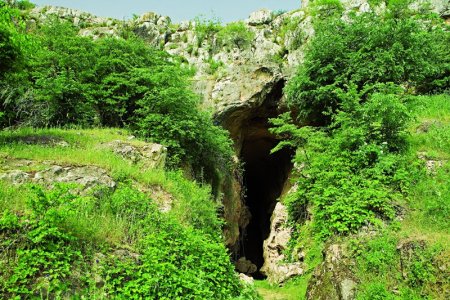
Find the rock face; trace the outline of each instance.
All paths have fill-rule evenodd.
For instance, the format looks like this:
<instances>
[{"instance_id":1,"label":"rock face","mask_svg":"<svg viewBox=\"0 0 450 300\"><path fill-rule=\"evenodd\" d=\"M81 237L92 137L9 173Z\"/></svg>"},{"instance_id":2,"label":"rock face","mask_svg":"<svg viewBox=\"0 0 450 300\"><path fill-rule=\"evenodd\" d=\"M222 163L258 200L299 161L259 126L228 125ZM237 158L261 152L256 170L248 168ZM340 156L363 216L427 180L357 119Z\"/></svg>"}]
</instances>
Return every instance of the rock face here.
<instances>
[{"instance_id":1,"label":"rock face","mask_svg":"<svg viewBox=\"0 0 450 300\"><path fill-rule=\"evenodd\" d=\"M69 183L81 186L84 191L87 191L97 187L105 187L109 189L115 189L116 184L106 171L100 168L93 166L66 166L52 165L42 171L34 172L26 172L19 170L10 170L0 175L0 179L9 181L15 184L22 184L28 182L32 182L47 185L53 185L56 183Z\"/></svg>"},{"instance_id":2,"label":"rock face","mask_svg":"<svg viewBox=\"0 0 450 300\"><path fill-rule=\"evenodd\" d=\"M351 264L351 258L348 257L345 250L341 245L333 244L326 249L324 253L324 261L315 271L308 285L307 292L307 299L316 300L351 300L355 298L357 283L349 267Z\"/></svg>"},{"instance_id":3,"label":"rock face","mask_svg":"<svg viewBox=\"0 0 450 300\"><path fill-rule=\"evenodd\" d=\"M167 148L162 145L153 143L146 143L140 146L134 145L130 143L118 140L107 144L107 148L108 147L115 153L134 164L141 163L145 170L146 169L162 168L164 167L167 155Z\"/></svg>"},{"instance_id":4,"label":"rock face","mask_svg":"<svg viewBox=\"0 0 450 300\"><path fill-rule=\"evenodd\" d=\"M241 257L235 264L236 268L240 273L247 274L252 274L256 272L258 267L249 260L244 257Z\"/></svg>"},{"instance_id":5,"label":"rock face","mask_svg":"<svg viewBox=\"0 0 450 300\"><path fill-rule=\"evenodd\" d=\"M270 282L280 284L292 277L303 274L303 266L300 262L292 263L288 263L284 262L285 258L284 252L287 248L291 235L292 229L287 226L288 214L286 207L282 203L278 202L276 205L272 215L271 222L270 235L264 242L264 264L260 271L265 275Z\"/></svg>"}]
</instances>

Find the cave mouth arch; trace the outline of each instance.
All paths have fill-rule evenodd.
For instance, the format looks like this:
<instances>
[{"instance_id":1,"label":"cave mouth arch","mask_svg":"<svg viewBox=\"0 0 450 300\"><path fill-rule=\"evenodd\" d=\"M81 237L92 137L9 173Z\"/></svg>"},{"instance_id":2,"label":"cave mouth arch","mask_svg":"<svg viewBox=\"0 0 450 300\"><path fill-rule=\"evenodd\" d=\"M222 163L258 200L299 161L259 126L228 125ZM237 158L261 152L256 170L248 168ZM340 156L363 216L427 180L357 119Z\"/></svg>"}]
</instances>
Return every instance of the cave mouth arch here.
<instances>
[{"instance_id":1,"label":"cave mouth arch","mask_svg":"<svg viewBox=\"0 0 450 300\"><path fill-rule=\"evenodd\" d=\"M283 149L271 154L271 150L278 144L279 140L269 130L270 126L269 119L278 116L280 112L279 105L285 81L280 81L265 98L261 106L253 109L247 114L247 118L241 123L240 137L241 141L240 154L240 160L243 164L243 184L245 192L244 203L248 209L249 215L248 225L241 229L241 233L238 254L239 258L244 257L257 267L257 271L249 274L256 279L262 279L266 276L259 271L264 264L264 256L263 243L270 235L271 218L276 204L284 189L292 167L292 158L294 154L291 149Z\"/></svg>"}]
</instances>

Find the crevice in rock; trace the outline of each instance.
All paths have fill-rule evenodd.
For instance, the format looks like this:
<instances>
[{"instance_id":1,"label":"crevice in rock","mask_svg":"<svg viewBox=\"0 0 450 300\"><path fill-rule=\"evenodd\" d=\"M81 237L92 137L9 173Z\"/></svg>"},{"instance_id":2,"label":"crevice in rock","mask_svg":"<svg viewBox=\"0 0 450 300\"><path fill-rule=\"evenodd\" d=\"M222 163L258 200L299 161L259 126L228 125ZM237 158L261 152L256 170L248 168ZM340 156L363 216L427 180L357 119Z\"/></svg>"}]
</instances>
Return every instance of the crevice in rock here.
<instances>
[{"instance_id":1,"label":"crevice in rock","mask_svg":"<svg viewBox=\"0 0 450 300\"><path fill-rule=\"evenodd\" d=\"M237 152L244 167L243 182L246 193L244 203L249 212L245 217L249 219L242 223L247 226L240 228L240 242L233 250L238 271L242 272L257 278L265 278L259 270L264 265L263 243L270 233L270 225L272 213L279 198L292 167L291 161L293 153L290 149L285 149L272 154L269 152L275 147L279 141L269 130L270 126L269 119L278 116L281 112L279 106L283 95L284 79L274 83L267 92L261 93L262 101L258 101L259 104L249 107L243 107L239 112L239 108L223 120L229 129L237 144Z\"/></svg>"},{"instance_id":2,"label":"crevice in rock","mask_svg":"<svg viewBox=\"0 0 450 300\"><path fill-rule=\"evenodd\" d=\"M245 257L257 267L258 271L252 274L254 278L261 278L264 276L258 270L264 265L263 250L263 241L268 238L270 231L270 220L278 198L281 194L283 188L291 168L291 157L292 153L287 149L282 150L270 155L270 150L277 144L277 140L267 136L263 136L255 139L251 138L245 140L242 149L242 159L245 163L244 170L244 183L246 191L245 203L249 210L251 215L248 226L244 229L240 247L240 255Z\"/></svg>"}]
</instances>

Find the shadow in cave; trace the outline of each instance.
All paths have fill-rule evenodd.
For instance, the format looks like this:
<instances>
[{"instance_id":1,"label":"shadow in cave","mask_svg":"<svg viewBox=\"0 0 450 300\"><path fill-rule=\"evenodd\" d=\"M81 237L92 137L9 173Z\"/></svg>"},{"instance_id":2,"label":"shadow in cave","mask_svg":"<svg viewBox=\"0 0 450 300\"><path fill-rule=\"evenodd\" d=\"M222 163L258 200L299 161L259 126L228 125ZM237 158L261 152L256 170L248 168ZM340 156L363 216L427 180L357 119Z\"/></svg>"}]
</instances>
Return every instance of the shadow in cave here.
<instances>
[{"instance_id":1,"label":"shadow in cave","mask_svg":"<svg viewBox=\"0 0 450 300\"><path fill-rule=\"evenodd\" d=\"M242 131L243 135L242 146L240 154L241 159L244 163L244 184L246 192L245 202L251 214L251 217L248 225L243 231L240 244L239 257L245 257L257 266L258 271L250 275L257 279L266 278L259 270L264 265L263 248L263 241L268 238L270 231L270 220L278 198L280 197L292 166L291 160L293 155L293 151L289 149L284 149L272 154L269 153L279 142L274 135L271 134L268 129L270 127L268 119L275 117L279 114L277 107L278 103L282 96L282 89L285 82L280 82L268 96L263 106L253 112L243 125L245 129Z\"/></svg>"},{"instance_id":2,"label":"shadow in cave","mask_svg":"<svg viewBox=\"0 0 450 300\"><path fill-rule=\"evenodd\" d=\"M291 168L291 158L292 152L286 149L270 155L270 150L277 144L277 140L265 137L255 140L249 140L244 142L242 153L242 158L245 163L244 179L244 183L246 187L246 204L250 211L251 215L250 221L245 231L241 245L241 255L245 257L258 267L258 272L251 275L257 279L261 279L265 277L259 270L264 265L263 250L263 241L268 238L270 232L270 220L278 198L281 194L284 185Z\"/></svg>"}]
</instances>

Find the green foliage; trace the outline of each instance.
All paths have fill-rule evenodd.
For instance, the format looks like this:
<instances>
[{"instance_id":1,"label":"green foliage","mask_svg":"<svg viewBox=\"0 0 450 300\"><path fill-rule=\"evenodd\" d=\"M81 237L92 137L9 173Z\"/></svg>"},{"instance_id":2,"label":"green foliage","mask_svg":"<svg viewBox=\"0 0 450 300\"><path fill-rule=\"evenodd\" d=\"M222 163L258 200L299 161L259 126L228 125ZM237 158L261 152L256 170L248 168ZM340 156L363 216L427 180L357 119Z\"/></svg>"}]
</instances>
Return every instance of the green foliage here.
<instances>
[{"instance_id":1,"label":"green foliage","mask_svg":"<svg viewBox=\"0 0 450 300\"><path fill-rule=\"evenodd\" d=\"M212 199L211 190L207 185L200 189L196 183L186 180L183 176L181 172L171 172L168 177L172 182L177 182L177 186L172 189L172 193L176 194L178 198L183 199L182 201L175 201L172 208L171 213L182 224L190 226L199 231L213 238L220 238L218 234L224 222L217 218L217 213L219 204Z\"/></svg>"},{"instance_id":2,"label":"green foliage","mask_svg":"<svg viewBox=\"0 0 450 300\"><path fill-rule=\"evenodd\" d=\"M189 82L183 76L185 70L167 65L158 73L151 73L142 69L138 74L149 89L142 98L138 100L132 127L141 136L156 141L168 146L170 163L175 166L183 164L192 166L195 175L199 176L203 174L207 180L216 179L218 167L225 173L230 166L232 154L231 142L226 131L212 124L210 113L199 110L199 97L189 90L188 86Z\"/></svg>"},{"instance_id":3,"label":"green foliage","mask_svg":"<svg viewBox=\"0 0 450 300\"><path fill-rule=\"evenodd\" d=\"M392 272L396 267L396 262L399 258L396 247L399 240L386 234L367 241L363 245L361 242L354 245L353 251L355 256L357 256L357 260L361 270L364 272L374 273L378 275L381 275Z\"/></svg>"},{"instance_id":4,"label":"green foliage","mask_svg":"<svg viewBox=\"0 0 450 300\"><path fill-rule=\"evenodd\" d=\"M436 267L439 263L439 257L443 250L441 246L437 245L429 245L423 241L407 241L400 242L390 229L381 234L370 238L363 238L359 240L353 240L352 245L353 255L356 259L355 269L361 281L361 285L357 294L357 299L432 299L441 284L445 284L441 276L445 276L445 274L441 274ZM396 292L392 291L395 287Z\"/></svg>"},{"instance_id":5,"label":"green foliage","mask_svg":"<svg viewBox=\"0 0 450 300\"><path fill-rule=\"evenodd\" d=\"M211 74L215 74L220 68L224 67L224 64L221 60L217 61L211 58L206 61L209 65L209 73Z\"/></svg>"},{"instance_id":6,"label":"green foliage","mask_svg":"<svg viewBox=\"0 0 450 300\"><path fill-rule=\"evenodd\" d=\"M422 179L415 185L411 191L411 197L410 206L415 210L412 218L420 227L428 228L433 231L440 231L445 232L450 229L450 222L447 217L450 211L450 190L448 186L450 165L446 162L450 157L450 95L437 95L435 96L426 96L414 97L409 104L416 118L409 141L411 145L413 155L419 155L423 160L435 162L436 166L427 166L431 169L427 170L422 164L423 171L420 175Z\"/></svg>"},{"instance_id":7,"label":"green foliage","mask_svg":"<svg viewBox=\"0 0 450 300\"><path fill-rule=\"evenodd\" d=\"M229 23L218 31L217 36L217 43L223 48L232 48L236 47L240 49L248 48L251 44L256 34L248 28L243 21L238 21L240 22L235 22Z\"/></svg>"},{"instance_id":8,"label":"green foliage","mask_svg":"<svg viewBox=\"0 0 450 300\"><path fill-rule=\"evenodd\" d=\"M115 258L108 260L105 268L107 294L126 298L139 299L143 297L166 299L211 299L211 297L217 297L225 299L237 295L239 286L237 279L224 247L218 243L212 243L203 237L188 230L184 230L178 225L169 221L162 220L158 227L146 236L143 242L143 248L140 265L132 264L126 260Z\"/></svg>"},{"instance_id":9,"label":"green foliage","mask_svg":"<svg viewBox=\"0 0 450 300\"><path fill-rule=\"evenodd\" d=\"M334 16L338 16L343 12L344 8L340 0L313 0L310 6L311 8L311 15L312 15L317 18L325 19Z\"/></svg>"},{"instance_id":10,"label":"green foliage","mask_svg":"<svg viewBox=\"0 0 450 300\"><path fill-rule=\"evenodd\" d=\"M215 180L219 172L227 172L232 153L230 141L226 132L213 124L211 115L200 109L198 96L192 92L190 79L193 71L184 67L178 58L170 56L166 53L149 47L144 41L131 36L127 39L105 38L97 41L77 35L78 31L73 25L54 18L36 32L36 38L39 43L34 53L27 58L27 73L23 72L22 92L10 106L16 122L33 127L64 126L76 125L85 127L102 126L129 127L142 137L165 144L169 151L169 167L191 166L196 177L204 176L207 181Z\"/></svg>"},{"instance_id":11,"label":"green foliage","mask_svg":"<svg viewBox=\"0 0 450 300\"><path fill-rule=\"evenodd\" d=\"M281 38L281 45L285 45L286 39L290 38L289 50L294 50L298 48L303 44L304 38L303 32L301 27L299 26L301 19L300 17L291 17L284 19L282 24L279 29L277 36Z\"/></svg>"},{"instance_id":12,"label":"green foliage","mask_svg":"<svg viewBox=\"0 0 450 300\"><path fill-rule=\"evenodd\" d=\"M23 59L23 50L21 46L23 35L20 34L19 29L14 22L14 18L18 18L18 12L10 8L4 3L0 3L0 79L8 72L12 71L17 64Z\"/></svg>"},{"instance_id":13,"label":"green foliage","mask_svg":"<svg viewBox=\"0 0 450 300\"><path fill-rule=\"evenodd\" d=\"M25 25L18 10L3 2L0 2L0 127L10 124L14 119L15 111L14 107L11 103L17 95L17 90L20 85L20 76L16 76L15 72L19 72L23 67L25 62L25 58L31 46L30 41L25 33Z\"/></svg>"},{"instance_id":14,"label":"green foliage","mask_svg":"<svg viewBox=\"0 0 450 300\"><path fill-rule=\"evenodd\" d=\"M70 24L54 18L50 23L43 27L39 33L39 51L33 55L29 64L32 89L32 96L28 101L20 103L21 118L29 125L36 126L49 126L73 124L87 125L95 123L96 113L92 105L93 99L90 94L91 82L96 77L92 67L96 58L93 44L89 38L78 37L76 28Z\"/></svg>"},{"instance_id":15,"label":"green foliage","mask_svg":"<svg viewBox=\"0 0 450 300\"><path fill-rule=\"evenodd\" d=\"M220 20L216 19L207 19L203 17L199 16L194 19L194 31L196 35L197 39L197 47L201 47L202 44L204 40L208 40L212 39L214 35L222 29L222 26Z\"/></svg>"},{"instance_id":16,"label":"green foliage","mask_svg":"<svg viewBox=\"0 0 450 300\"><path fill-rule=\"evenodd\" d=\"M22 10L30 10L36 7L36 5L27 0L19 0L17 1L12 1L14 2L13 5L14 6L19 9Z\"/></svg>"},{"instance_id":17,"label":"green foliage","mask_svg":"<svg viewBox=\"0 0 450 300\"><path fill-rule=\"evenodd\" d=\"M405 128L409 118L406 108L395 95L374 94L366 103L359 103L356 94L341 95L343 100L342 109L334 117L334 122L327 129L315 129L311 127L296 128L287 114L271 122L276 126L272 131L279 136L285 138L274 150L275 151L283 147L299 147L294 161L301 167L297 181L298 190L286 200L292 220L302 223L306 218L306 207L312 204L314 217L314 226L321 237L327 237L333 234L354 232L364 225L370 224L377 225L384 219L391 219L394 215L393 206L407 190L409 181L405 158L395 152L404 148Z\"/></svg>"},{"instance_id":18,"label":"green foliage","mask_svg":"<svg viewBox=\"0 0 450 300\"><path fill-rule=\"evenodd\" d=\"M70 289L64 282L71 276L75 262L82 258L81 253L73 244L76 239L71 233L64 230L62 225L66 217L71 213L69 207L64 204L73 200L74 196L70 195L66 189L58 189L47 194L40 188L35 187L35 195L27 201L30 213L20 217L8 210L2 210L3 215L0 221L1 234L3 237L1 246L10 251L15 250L16 256L15 261L10 261L11 265L2 274L2 282L0 290L3 295L14 296L31 296L37 293L53 297Z\"/></svg>"},{"instance_id":19,"label":"green foliage","mask_svg":"<svg viewBox=\"0 0 450 300\"><path fill-rule=\"evenodd\" d=\"M222 241L218 236L218 226L210 227L211 234L205 234L187 224L183 226L173 215L162 214L148 196L126 185L120 185L115 192L100 193L101 198L75 195L71 186L57 186L52 190L45 190L38 186L14 188L0 182L0 247L5 250L0 253L2 268L0 272L0 293L7 297L33 297L37 295L50 298L91 296L100 294L117 298L204 299L215 297L226 299L239 296L241 287ZM121 220L123 240L128 250L119 250L124 246L112 244L105 238L113 228L98 227L93 221ZM20 208L20 205L8 206L8 200L19 194L26 195L21 198L26 209ZM95 285L93 281L94 273L105 284ZM98 230L105 230L98 236Z\"/></svg>"},{"instance_id":20,"label":"green foliage","mask_svg":"<svg viewBox=\"0 0 450 300\"><path fill-rule=\"evenodd\" d=\"M336 17L331 18L326 21L316 24L316 34L309 47L304 64L300 67L297 74L289 83L286 89L288 103L300 111L299 118L302 122L309 122L315 124L326 124L331 121L329 112L335 112L340 106L341 100L339 96L355 86L362 100L366 99L368 95L385 87L382 83L393 83L402 86L408 92L412 92L411 87L417 87L422 91L438 91L445 88L448 78L448 55L449 48L445 45L450 33L444 29L442 21L431 16L409 17L399 18L387 15L377 15L370 13L365 13L358 15L350 15L350 21L344 21Z\"/></svg>"}]
</instances>

